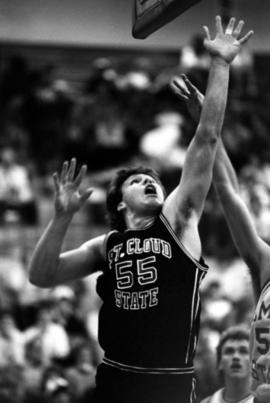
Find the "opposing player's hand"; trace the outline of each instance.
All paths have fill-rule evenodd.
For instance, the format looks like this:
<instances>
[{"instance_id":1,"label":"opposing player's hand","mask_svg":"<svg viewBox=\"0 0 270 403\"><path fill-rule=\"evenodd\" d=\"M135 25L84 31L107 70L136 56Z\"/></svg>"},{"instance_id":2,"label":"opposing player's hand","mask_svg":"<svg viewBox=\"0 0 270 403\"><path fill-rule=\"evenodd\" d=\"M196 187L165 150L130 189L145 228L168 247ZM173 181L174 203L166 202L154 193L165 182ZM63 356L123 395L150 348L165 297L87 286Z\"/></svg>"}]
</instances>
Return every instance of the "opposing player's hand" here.
<instances>
[{"instance_id":1,"label":"opposing player's hand","mask_svg":"<svg viewBox=\"0 0 270 403\"><path fill-rule=\"evenodd\" d=\"M259 403L269 403L270 401L270 354L265 354L267 355L263 355L257 360L256 364L257 372L259 376L259 385L253 393Z\"/></svg>"},{"instance_id":2,"label":"opposing player's hand","mask_svg":"<svg viewBox=\"0 0 270 403\"><path fill-rule=\"evenodd\" d=\"M175 95L186 102L188 110L193 119L197 122L199 121L202 105L204 100L204 96L189 80L186 75L182 74L181 77L174 77L171 82L170 86Z\"/></svg>"},{"instance_id":3,"label":"opposing player's hand","mask_svg":"<svg viewBox=\"0 0 270 403\"><path fill-rule=\"evenodd\" d=\"M244 25L244 21L240 20L236 26L236 18L231 18L225 30L223 29L221 17L216 15L216 35L214 39L211 39L210 33L208 27L206 26L203 27L206 36L204 42L205 47L208 51L212 57L219 57L228 63L231 63L239 52L243 44L246 43L253 34L253 31L250 31L245 35L240 38L241 33Z\"/></svg>"},{"instance_id":4,"label":"opposing player's hand","mask_svg":"<svg viewBox=\"0 0 270 403\"><path fill-rule=\"evenodd\" d=\"M61 215L72 215L78 211L85 203L93 191L93 188L88 188L84 190L79 189L82 182L85 176L87 169L86 165L84 165L80 168L79 173L75 177L76 165L76 160L74 157L70 162L66 161L63 163L62 170L60 176L56 171L53 175L54 184L55 188L55 210L56 214Z\"/></svg>"}]
</instances>

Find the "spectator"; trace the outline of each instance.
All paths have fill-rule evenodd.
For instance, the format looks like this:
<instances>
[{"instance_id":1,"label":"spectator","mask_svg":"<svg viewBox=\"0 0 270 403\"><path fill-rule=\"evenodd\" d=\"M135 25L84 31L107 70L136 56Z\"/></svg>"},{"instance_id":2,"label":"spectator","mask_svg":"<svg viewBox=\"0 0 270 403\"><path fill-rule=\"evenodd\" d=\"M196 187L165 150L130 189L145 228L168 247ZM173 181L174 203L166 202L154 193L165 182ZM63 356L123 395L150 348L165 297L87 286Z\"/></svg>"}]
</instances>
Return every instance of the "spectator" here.
<instances>
[{"instance_id":1,"label":"spectator","mask_svg":"<svg viewBox=\"0 0 270 403\"><path fill-rule=\"evenodd\" d=\"M37 314L37 320L35 324L28 328L24 331L24 335L26 343L38 338L40 340L42 351L42 359L44 364L49 365L55 359L61 359L66 358L70 351L69 339L67 333L62 325L54 322L54 315L55 303L50 300L40 301L40 304Z\"/></svg>"},{"instance_id":2,"label":"spectator","mask_svg":"<svg viewBox=\"0 0 270 403\"><path fill-rule=\"evenodd\" d=\"M95 384L96 363L94 346L87 340L85 340L75 347L71 353L73 364L66 372L66 376L68 380L71 387L72 393L74 397L76 402L80 400L83 396L92 392L94 388Z\"/></svg>"},{"instance_id":3,"label":"spectator","mask_svg":"<svg viewBox=\"0 0 270 403\"><path fill-rule=\"evenodd\" d=\"M217 361L218 369L222 378L224 387L215 392L213 395L203 399L201 403L229 402L240 403L254 403L254 398L250 391L251 383L249 355L249 332L245 327L238 326L228 328L222 335L217 350Z\"/></svg>"},{"instance_id":4,"label":"spectator","mask_svg":"<svg viewBox=\"0 0 270 403\"><path fill-rule=\"evenodd\" d=\"M25 395L25 401L28 403L34 401L40 397L40 387L43 374L45 367L43 360L41 341L38 336L26 344L25 349L25 360L24 373Z\"/></svg>"},{"instance_id":5,"label":"spectator","mask_svg":"<svg viewBox=\"0 0 270 403\"><path fill-rule=\"evenodd\" d=\"M43 372L43 377L41 383L41 397L44 401L44 403L72 403L72 398L69 384L66 378L62 369L56 366L50 366Z\"/></svg>"},{"instance_id":6,"label":"spectator","mask_svg":"<svg viewBox=\"0 0 270 403\"><path fill-rule=\"evenodd\" d=\"M36 224L38 219L37 212L37 208L31 183L29 178L29 174L26 167L17 163L15 150L7 146L3 148L1 153L0 176L0 222L6 222L16 220L26 224Z\"/></svg>"},{"instance_id":7,"label":"spectator","mask_svg":"<svg viewBox=\"0 0 270 403\"><path fill-rule=\"evenodd\" d=\"M9 310L3 310L0 314L0 367L4 367L10 365L24 365L24 349L23 336L16 326L15 322L11 313Z\"/></svg>"}]
</instances>

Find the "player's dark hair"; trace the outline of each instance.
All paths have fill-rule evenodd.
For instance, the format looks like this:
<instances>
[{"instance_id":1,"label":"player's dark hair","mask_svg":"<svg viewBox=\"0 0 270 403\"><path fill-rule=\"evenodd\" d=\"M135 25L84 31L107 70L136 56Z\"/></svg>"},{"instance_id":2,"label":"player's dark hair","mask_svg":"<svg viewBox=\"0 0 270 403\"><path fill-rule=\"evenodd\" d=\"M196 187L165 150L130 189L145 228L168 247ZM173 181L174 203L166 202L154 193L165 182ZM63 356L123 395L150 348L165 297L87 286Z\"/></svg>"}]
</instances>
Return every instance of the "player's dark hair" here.
<instances>
[{"instance_id":1,"label":"player's dark hair","mask_svg":"<svg viewBox=\"0 0 270 403\"><path fill-rule=\"evenodd\" d=\"M126 225L122 211L118 211L117 207L122 200L122 186L126 179L132 175L141 174L145 174L150 176L154 178L162 187L165 195L165 191L159 177L158 173L154 170L150 168L142 166L137 166L139 167L124 168L117 171L108 188L107 195L106 206L107 204L107 218L111 229L115 229L122 232L126 229Z\"/></svg>"},{"instance_id":2,"label":"player's dark hair","mask_svg":"<svg viewBox=\"0 0 270 403\"><path fill-rule=\"evenodd\" d=\"M219 364L221 359L222 353L222 349L225 343L229 340L245 340L249 341L250 336L250 332L247 326L245 325L235 325L237 326L232 326L230 327L221 334L218 346L217 347L217 364Z\"/></svg>"}]
</instances>

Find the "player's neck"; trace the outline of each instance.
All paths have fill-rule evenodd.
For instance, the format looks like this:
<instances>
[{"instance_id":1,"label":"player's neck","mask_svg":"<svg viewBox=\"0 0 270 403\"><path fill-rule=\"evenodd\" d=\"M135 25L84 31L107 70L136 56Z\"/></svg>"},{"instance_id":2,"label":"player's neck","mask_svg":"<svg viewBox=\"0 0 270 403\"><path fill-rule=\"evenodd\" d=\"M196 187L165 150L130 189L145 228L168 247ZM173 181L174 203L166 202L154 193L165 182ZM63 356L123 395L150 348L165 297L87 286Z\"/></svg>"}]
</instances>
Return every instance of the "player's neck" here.
<instances>
[{"instance_id":1,"label":"player's neck","mask_svg":"<svg viewBox=\"0 0 270 403\"><path fill-rule=\"evenodd\" d=\"M244 399L251 393L250 390L250 383L247 379L247 381L240 381L238 378L237 382L230 382L228 386L227 384L224 388L223 393L223 400L227 403L236 403Z\"/></svg>"},{"instance_id":2,"label":"player's neck","mask_svg":"<svg viewBox=\"0 0 270 403\"><path fill-rule=\"evenodd\" d=\"M137 214L127 214L126 217L126 224L128 229L134 230L138 230L143 229L151 225L154 221L156 217L155 215L144 216L140 216Z\"/></svg>"}]
</instances>

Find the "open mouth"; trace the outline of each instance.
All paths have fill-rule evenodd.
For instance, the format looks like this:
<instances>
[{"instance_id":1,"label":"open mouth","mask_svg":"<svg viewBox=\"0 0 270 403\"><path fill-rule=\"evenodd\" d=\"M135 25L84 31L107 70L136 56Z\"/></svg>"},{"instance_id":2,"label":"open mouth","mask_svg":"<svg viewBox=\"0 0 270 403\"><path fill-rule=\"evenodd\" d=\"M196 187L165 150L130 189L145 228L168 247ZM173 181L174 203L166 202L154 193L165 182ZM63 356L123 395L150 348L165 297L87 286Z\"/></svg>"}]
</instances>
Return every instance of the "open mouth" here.
<instances>
[{"instance_id":1,"label":"open mouth","mask_svg":"<svg viewBox=\"0 0 270 403\"><path fill-rule=\"evenodd\" d=\"M230 367L234 370L240 370L241 369L241 365L237 364L234 364Z\"/></svg>"},{"instance_id":2,"label":"open mouth","mask_svg":"<svg viewBox=\"0 0 270 403\"><path fill-rule=\"evenodd\" d=\"M147 195L151 195L156 196L157 194L157 192L155 186L151 185L147 185L145 189L145 194Z\"/></svg>"}]
</instances>

